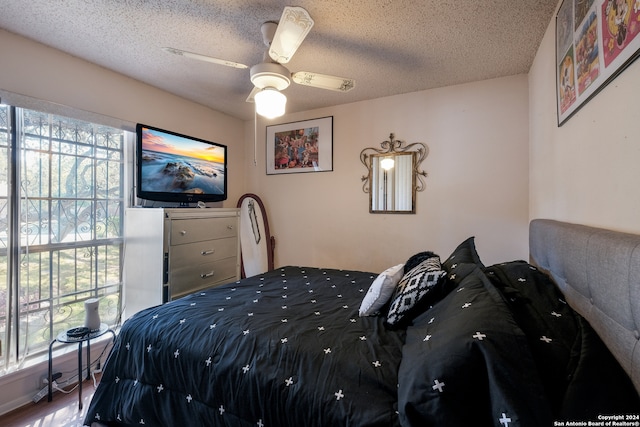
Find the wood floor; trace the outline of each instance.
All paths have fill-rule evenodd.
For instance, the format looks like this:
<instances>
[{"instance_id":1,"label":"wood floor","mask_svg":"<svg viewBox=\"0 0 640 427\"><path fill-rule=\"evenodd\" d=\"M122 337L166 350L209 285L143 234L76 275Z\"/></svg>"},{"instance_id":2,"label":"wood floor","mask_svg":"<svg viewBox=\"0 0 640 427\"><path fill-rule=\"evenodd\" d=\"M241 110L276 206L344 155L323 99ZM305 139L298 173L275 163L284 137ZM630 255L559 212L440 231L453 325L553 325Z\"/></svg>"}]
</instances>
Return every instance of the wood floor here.
<instances>
[{"instance_id":1,"label":"wood floor","mask_svg":"<svg viewBox=\"0 0 640 427\"><path fill-rule=\"evenodd\" d=\"M93 381L83 381L83 409L79 411L78 404L78 390L76 389L67 394L56 392L53 396L52 402L47 402L46 396L37 403L30 403L16 410L0 416L0 426L5 427L82 427L85 413L88 407L94 391L94 386Z\"/></svg>"}]
</instances>

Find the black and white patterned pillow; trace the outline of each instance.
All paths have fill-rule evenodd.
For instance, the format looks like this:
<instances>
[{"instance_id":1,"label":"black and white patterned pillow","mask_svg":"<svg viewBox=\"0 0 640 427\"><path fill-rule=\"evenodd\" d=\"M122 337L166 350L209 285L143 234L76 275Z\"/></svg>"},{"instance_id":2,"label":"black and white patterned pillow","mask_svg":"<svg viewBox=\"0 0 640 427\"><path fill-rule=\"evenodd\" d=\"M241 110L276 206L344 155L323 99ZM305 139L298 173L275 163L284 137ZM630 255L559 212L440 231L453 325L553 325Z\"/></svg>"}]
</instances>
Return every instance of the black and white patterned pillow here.
<instances>
[{"instance_id":1,"label":"black and white patterned pillow","mask_svg":"<svg viewBox=\"0 0 640 427\"><path fill-rule=\"evenodd\" d=\"M402 322L411 318L418 312L422 310L423 304L421 304L438 283L445 273L441 268L440 257L434 254L406 273L399 282L392 298L392 302L387 315L387 323L391 325L397 325Z\"/></svg>"}]
</instances>

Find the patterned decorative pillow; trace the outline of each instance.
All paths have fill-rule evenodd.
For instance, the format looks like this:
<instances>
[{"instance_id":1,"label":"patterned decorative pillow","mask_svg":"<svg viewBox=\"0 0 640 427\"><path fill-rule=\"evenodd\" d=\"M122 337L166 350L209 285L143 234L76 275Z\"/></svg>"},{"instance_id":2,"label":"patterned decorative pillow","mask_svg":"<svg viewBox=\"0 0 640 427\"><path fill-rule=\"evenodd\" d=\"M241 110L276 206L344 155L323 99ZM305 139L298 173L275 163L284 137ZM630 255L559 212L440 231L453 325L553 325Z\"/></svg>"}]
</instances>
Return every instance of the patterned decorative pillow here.
<instances>
[{"instance_id":1,"label":"patterned decorative pillow","mask_svg":"<svg viewBox=\"0 0 640 427\"><path fill-rule=\"evenodd\" d=\"M408 321L421 311L428 301L427 297L436 287L436 286L445 273L442 269L439 256L434 255L426 259L405 274L400 281L393 295L391 305L387 317L387 323L391 325L397 325L405 321Z\"/></svg>"},{"instance_id":2,"label":"patterned decorative pillow","mask_svg":"<svg viewBox=\"0 0 640 427\"><path fill-rule=\"evenodd\" d=\"M370 287L361 304L359 311L359 316L369 316L377 313L390 299L398 283L403 276L404 269L404 264L399 264L383 271L374 281Z\"/></svg>"}]
</instances>

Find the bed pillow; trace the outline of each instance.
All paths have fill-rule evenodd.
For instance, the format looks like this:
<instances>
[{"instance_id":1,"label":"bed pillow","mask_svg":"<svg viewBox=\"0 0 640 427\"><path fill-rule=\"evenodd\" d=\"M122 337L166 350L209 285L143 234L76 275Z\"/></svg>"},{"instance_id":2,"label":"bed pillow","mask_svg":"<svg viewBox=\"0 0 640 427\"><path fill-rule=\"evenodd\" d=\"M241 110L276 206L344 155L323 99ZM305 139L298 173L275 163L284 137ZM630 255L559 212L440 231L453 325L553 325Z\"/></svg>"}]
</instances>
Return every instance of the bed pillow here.
<instances>
[{"instance_id":1,"label":"bed pillow","mask_svg":"<svg viewBox=\"0 0 640 427\"><path fill-rule=\"evenodd\" d=\"M361 304L359 311L359 316L369 316L378 313L381 308L388 302L392 295L396 286L402 277L404 270L404 264L399 264L383 271L374 281L370 287Z\"/></svg>"},{"instance_id":2,"label":"bed pillow","mask_svg":"<svg viewBox=\"0 0 640 427\"><path fill-rule=\"evenodd\" d=\"M412 269L427 259L433 257L437 257L438 255L430 251L421 252L416 254L412 256L405 262L404 267L404 274L408 273Z\"/></svg>"},{"instance_id":3,"label":"bed pillow","mask_svg":"<svg viewBox=\"0 0 640 427\"><path fill-rule=\"evenodd\" d=\"M474 237L472 236L463 241L442 264L443 268L449 272L454 264L465 263L476 264L482 268L484 268L476 249Z\"/></svg>"},{"instance_id":4,"label":"bed pillow","mask_svg":"<svg viewBox=\"0 0 640 427\"><path fill-rule=\"evenodd\" d=\"M397 326L409 321L423 310L431 300L429 296L434 294L438 283L444 274L441 268L440 258L435 254L433 254L405 274L404 274L394 292L391 305L387 317L387 324Z\"/></svg>"},{"instance_id":5,"label":"bed pillow","mask_svg":"<svg viewBox=\"0 0 640 427\"><path fill-rule=\"evenodd\" d=\"M450 283L451 287L457 286L463 278L477 267L483 268L485 267L481 261L476 249L474 237L470 237L458 245L458 246L442 264L442 269L446 272L447 278Z\"/></svg>"}]
</instances>

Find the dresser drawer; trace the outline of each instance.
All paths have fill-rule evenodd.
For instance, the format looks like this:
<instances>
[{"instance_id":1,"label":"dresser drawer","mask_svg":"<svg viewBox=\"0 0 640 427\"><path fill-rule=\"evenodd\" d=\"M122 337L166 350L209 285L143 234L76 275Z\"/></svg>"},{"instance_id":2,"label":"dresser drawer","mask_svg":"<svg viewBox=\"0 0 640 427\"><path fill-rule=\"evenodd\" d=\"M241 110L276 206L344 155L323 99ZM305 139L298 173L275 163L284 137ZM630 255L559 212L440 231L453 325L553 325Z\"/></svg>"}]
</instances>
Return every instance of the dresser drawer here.
<instances>
[{"instance_id":1,"label":"dresser drawer","mask_svg":"<svg viewBox=\"0 0 640 427\"><path fill-rule=\"evenodd\" d=\"M218 239L199 242L173 246L170 249L170 267L171 269L197 265L225 258L236 257L238 248L238 241L236 237L230 237L228 238Z\"/></svg>"},{"instance_id":2,"label":"dresser drawer","mask_svg":"<svg viewBox=\"0 0 640 427\"><path fill-rule=\"evenodd\" d=\"M186 294L219 284L221 284L236 280L236 262L237 258L227 258L198 265L181 268L172 268L169 276L170 296L171 299L176 299Z\"/></svg>"},{"instance_id":3,"label":"dresser drawer","mask_svg":"<svg viewBox=\"0 0 640 427\"><path fill-rule=\"evenodd\" d=\"M226 217L216 218L214 222L209 218L183 219L175 219L171 220L171 226L169 245L173 246L214 239L233 237L238 236L238 218L234 216L232 217Z\"/></svg>"}]
</instances>

